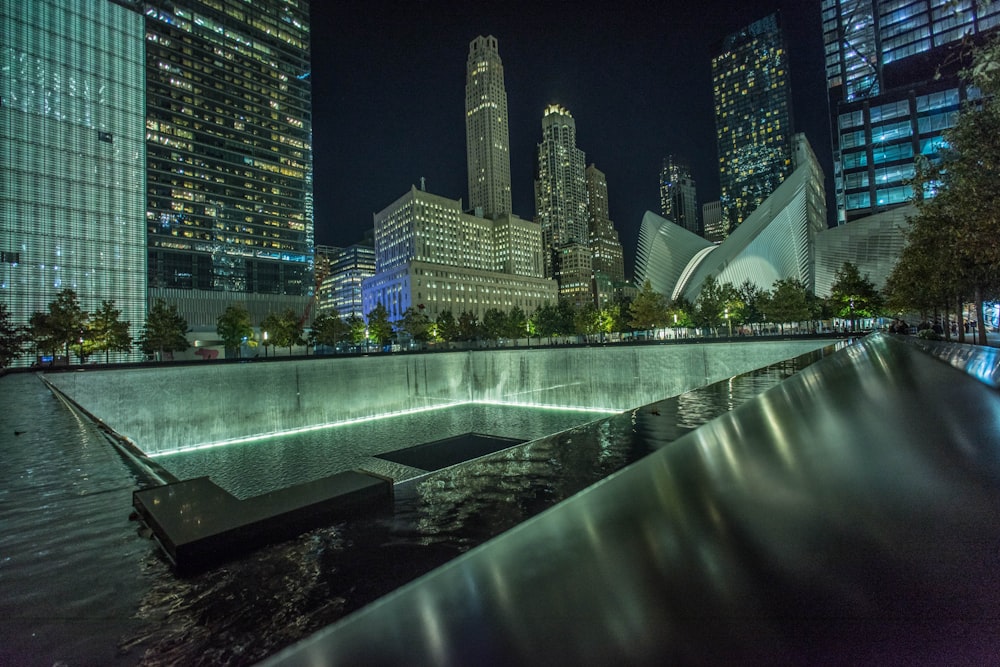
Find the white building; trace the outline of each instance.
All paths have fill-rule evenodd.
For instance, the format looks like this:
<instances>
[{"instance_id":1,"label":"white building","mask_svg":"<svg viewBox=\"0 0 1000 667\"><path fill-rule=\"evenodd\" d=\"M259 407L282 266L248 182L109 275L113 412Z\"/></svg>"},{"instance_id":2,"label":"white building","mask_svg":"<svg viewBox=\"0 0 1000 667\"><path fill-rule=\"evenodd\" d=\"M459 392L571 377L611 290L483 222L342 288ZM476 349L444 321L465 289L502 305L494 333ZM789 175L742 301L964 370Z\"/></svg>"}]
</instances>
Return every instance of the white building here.
<instances>
[{"instance_id":1,"label":"white building","mask_svg":"<svg viewBox=\"0 0 1000 667\"><path fill-rule=\"evenodd\" d=\"M507 213L492 220L463 212L463 203L414 188L374 216L375 238L375 275L363 282L363 301L366 314L380 302L387 308L390 321L401 319L407 308L423 306L423 311L430 319L449 309L456 317L465 310L481 319L486 310L493 308L507 312L518 306L529 315L540 306L557 301L557 283L543 277L541 230L537 224Z\"/></svg>"}]
</instances>

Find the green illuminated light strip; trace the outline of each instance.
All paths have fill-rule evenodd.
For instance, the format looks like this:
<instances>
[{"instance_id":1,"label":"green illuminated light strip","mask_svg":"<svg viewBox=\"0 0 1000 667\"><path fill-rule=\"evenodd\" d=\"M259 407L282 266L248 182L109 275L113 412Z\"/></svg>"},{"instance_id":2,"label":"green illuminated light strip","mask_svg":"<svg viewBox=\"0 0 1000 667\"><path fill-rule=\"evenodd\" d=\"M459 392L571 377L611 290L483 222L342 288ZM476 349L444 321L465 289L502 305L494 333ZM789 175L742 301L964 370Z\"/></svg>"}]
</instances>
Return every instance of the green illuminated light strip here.
<instances>
[{"instance_id":1,"label":"green illuminated light strip","mask_svg":"<svg viewBox=\"0 0 1000 667\"><path fill-rule=\"evenodd\" d=\"M474 400L399 411L335 422L314 425L264 434L259 434L176 448L148 454L149 458L158 458L231 445L242 444L292 435L407 415L469 405L486 405L554 410L576 412L588 412L613 415L626 411L617 409L584 407L571 407L514 402Z\"/></svg>"}]
</instances>

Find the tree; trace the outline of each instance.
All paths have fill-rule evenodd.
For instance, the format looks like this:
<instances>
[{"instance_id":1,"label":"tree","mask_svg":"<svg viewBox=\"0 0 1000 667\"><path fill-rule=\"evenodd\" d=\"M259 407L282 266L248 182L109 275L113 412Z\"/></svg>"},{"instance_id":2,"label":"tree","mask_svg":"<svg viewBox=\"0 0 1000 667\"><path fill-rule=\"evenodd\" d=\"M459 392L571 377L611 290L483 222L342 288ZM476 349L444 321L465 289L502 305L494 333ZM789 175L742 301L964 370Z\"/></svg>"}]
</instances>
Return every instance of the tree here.
<instances>
[{"instance_id":1,"label":"tree","mask_svg":"<svg viewBox=\"0 0 1000 667\"><path fill-rule=\"evenodd\" d=\"M963 283L961 267L954 255L957 248L954 237L955 223L947 217L949 213L940 197L918 202L919 215L911 220L911 225L907 233L907 243L887 279L884 291L887 307L896 312L917 311L924 315L934 311L949 312L953 307L957 307L960 324ZM950 338L950 331L946 327L946 333Z\"/></svg>"},{"instance_id":2,"label":"tree","mask_svg":"<svg viewBox=\"0 0 1000 667\"><path fill-rule=\"evenodd\" d=\"M575 333L586 336L589 341L590 336L595 335L601 332L601 314L597 307L592 303L587 303L576 309L574 320L574 329Z\"/></svg>"},{"instance_id":3,"label":"tree","mask_svg":"<svg viewBox=\"0 0 1000 667\"><path fill-rule=\"evenodd\" d=\"M269 314L261 323L261 330L267 333L267 340L277 347L287 347L291 356L293 346L306 344L303 335L304 327L300 316L291 309L286 309L282 312Z\"/></svg>"},{"instance_id":4,"label":"tree","mask_svg":"<svg viewBox=\"0 0 1000 667\"><path fill-rule=\"evenodd\" d=\"M482 321L481 330L484 337L489 340L498 340L504 337L507 329L507 318L504 312L496 308L490 308L484 312Z\"/></svg>"},{"instance_id":5,"label":"tree","mask_svg":"<svg viewBox=\"0 0 1000 667\"><path fill-rule=\"evenodd\" d=\"M459 316L457 323L458 333L458 339L465 341L469 341L476 340L481 334L481 326L478 320L474 314L468 311L463 311Z\"/></svg>"},{"instance_id":6,"label":"tree","mask_svg":"<svg viewBox=\"0 0 1000 667\"><path fill-rule=\"evenodd\" d=\"M81 309L75 290L64 288L48 306L48 312L37 311L31 316L29 324L32 338L39 350L54 354L61 348L68 360L71 346L76 345L83 354L82 344L87 317L87 313Z\"/></svg>"},{"instance_id":7,"label":"tree","mask_svg":"<svg viewBox=\"0 0 1000 667\"><path fill-rule=\"evenodd\" d=\"M392 325L388 318L388 311L380 301L367 315L368 337L376 342L378 346L384 345L390 341L393 331Z\"/></svg>"},{"instance_id":8,"label":"tree","mask_svg":"<svg viewBox=\"0 0 1000 667\"><path fill-rule=\"evenodd\" d=\"M725 322L725 317L727 302L731 300L733 289L729 282L721 286L711 274L706 279L695 302L692 318L697 327L716 329Z\"/></svg>"},{"instance_id":9,"label":"tree","mask_svg":"<svg viewBox=\"0 0 1000 667\"><path fill-rule=\"evenodd\" d=\"M443 341L448 342L453 342L458 340L459 334L458 325L451 310L445 310L439 313L435 321L435 332L437 337Z\"/></svg>"},{"instance_id":10,"label":"tree","mask_svg":"<svg viewBox=\"0 0 1000 667\"><path fill-rule=\"evenodd\" d=\"M784 324L804 321L811 319L812 313L808 297L808 291L801 281L795 278L776 280L771 294L767 302L767 318L772 322L779 324L782 334Z\"/></svg>"},{"instance_id":11,"label":"tree","mask_svg":"<svg viewBox=\"0 0 1000 667\"><path fill-rule=\"evenodd\" d=\"M866 317L876 317L882 310L882 297L871 281L867 276L862 277L857 267L849 262L845 262L841 269L836 272L829 299L833 315L851 321L851 331L856 330L856 320L857 316Z\"/></svg>"},{"instance_id":12,"label":"tree","mask_svg":"<svg viewBox=\"0 0 1000 667\"><path fill-rule=\"evenodd\" d=\"M357 315L352 313L347 320L346 324L348 325L350 333L350 337L353 344L360 345L366 342L367 338L367 324L363 318Z\"/></svg>"},{"instance_id":13,"label":"tree","mask_svg":"<svg viewBox=\"0 0 1000 667\"><path fill-rule=\"evenodd\" d=\"M762 306L766 300L767 296L765 291L749 280L745 280L737 289L738 298L743 305L742 314L742 322L752 326L762 324L764 320Z\"/></svg>"},{"instance_id":14,"label":"tree","mask_svg":"<svg viewBox=\"0 0 1000 667\"><path fill-rule=\"evenodd\" d=\"M538 307L532 315L530 319L530 325L533 333L540 338L544 337L548 338L551 344L551 337L557 334L559 317L558 312L555 306L551 304L545 304Z\"/></svg>"},{"instance_id":15,"label":"tree","mask_svg":"<svg viewBox=\"0 0 1000 667\"><path fill-rule=\"evenodd\" d=\"M334 348L348 337L351 328L344 320L334 313L322 313L316 317L309 332L308 339L309 344L314 347L323 346Z\"/></svg>"},{"instance_id":16,"label":"tree","mask_svg":"<svg viewBox=\"0 0 1000 667\"><path fill-rule=\"evenodd\" d=\"M114 308L114 300L103 300L100 309L92 313L86 325L87 334L85 338L89 343L89 349L95 352L105 352L105 363L109 363L110 351L125 353L131 351L133 341L130 332L130 322L121 320L121 310Z\"/></svg>"},{"instance_id":17,"label":"tree","mask_svg":"<svg viewBox=\"0 0 1000 667\"><path fill-rule=\"evenodd\" d=\"M943 133L948 144L941 149L942 162L938 171L929 173L920 184L920 194L938 189L935 198L939 200L934 206L918 206L918 214L913 221L915 227L937 223L947 225L949 249L945 254L952 263L942 269L953 273L960 295L972 297L976 305L980 345L986 345L983 304L986 299L1000 297L1000 245L995 241L1000 235L1000 192L996 185L1000 180L1000 67L1000 39L995 39L990 43L973 51L971 67L963 73L967 82L983 91L984 97L966 102L958 115L955 125Z\"/></svg>"},{"instance_id":18,"label":"tree","mask_svg":"<svg viewBox=\"0 0 1000 667\"><path fill-rule=\"evenodd\" d=\"M411 306L404 312L403 317L397 324L399 329L409 334L414 341L423 342L428 341L431 335L431 323L429 317L424 313L425 308L423 304L415 306Z\"/></svg>"},{"instance_id":19,"label":"tree","mask_svg":"<svg viewBox=\"0 0 1000 667\"><path fill-rule=\"evenodd\" d=\"M666 325L668 321L668 310L665 297L652 289L651 282L647 279L644 283L639 293L629 306L629 324L636 330L647 330Z\"/></svg>"},{"instance_id":20,"label":"tree","mask_svg":"<svg viewBox=\"0 0 1000 667\"><path fill-rule=\"evenodd\" d=\"M516 306L506 314L503 337L516 340L524 336L526 332L527 316L525 312L518 306Z\"/></svg>"},{"instance_id":21,"label":"tree","mask_svg":"<svg viewBox=\"0 0 1000 667\"><path fill-rule=\"evenodd\" d=\"M0 302L0 369L6 368L22 354L24 343L29 339L24 328L13 324L7 305Z\"/></svg>"},{"instance_id":22,"label":"tree","mask_svg":"<svg viewBox=\"0 0 1000 667\"><path fill-rule=\"evenodd\" d=\"M157 298L148 315L145 326L140 334L139 343L140 349L146 354L151 356L155 355L157 360L162 360L165 353L179 352L187 349L190 345L185 336L188 329L187 321L179 314L176 305L167 306L165 299Z\"/></svg>"},{"instance_id":23,"label":"tree","mask_svg":"<svg viewBox=\"0 0 1000 667\"><path fill-rule=\"evenodd\" d=\"M234 349L237 357L241 357L241 347L243 343L252 341L254 334L250 314L246 307L241 304L234 304L229 306L217 320L217 331L223 342L227 355Z\"/></svg>"}]
</instances>

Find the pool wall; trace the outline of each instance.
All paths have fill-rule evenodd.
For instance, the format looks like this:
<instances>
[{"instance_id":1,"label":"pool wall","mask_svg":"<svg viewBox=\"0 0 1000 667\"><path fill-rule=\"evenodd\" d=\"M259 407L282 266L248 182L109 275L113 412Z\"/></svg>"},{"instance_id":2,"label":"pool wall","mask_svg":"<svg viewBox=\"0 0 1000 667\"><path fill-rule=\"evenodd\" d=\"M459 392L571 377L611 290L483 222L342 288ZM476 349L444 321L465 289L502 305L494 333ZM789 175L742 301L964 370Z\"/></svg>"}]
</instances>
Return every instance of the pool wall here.
<instances>
[{"instance_id":1,"label":"pool wall","mask_svg":"<svg viewBox=\"0 0 1000 667\"><path fill-rule=\"evenodd\" d=\"M172 449L404 411L476 401L495 401L504 403L625 410L659 400L825 346L829 340L813 339L713 344L545 348L339 358L311 358L268 363L213 364L53 373L45 375L53 385L111 428L151 454Z\"/></svg>"}]
</instances>

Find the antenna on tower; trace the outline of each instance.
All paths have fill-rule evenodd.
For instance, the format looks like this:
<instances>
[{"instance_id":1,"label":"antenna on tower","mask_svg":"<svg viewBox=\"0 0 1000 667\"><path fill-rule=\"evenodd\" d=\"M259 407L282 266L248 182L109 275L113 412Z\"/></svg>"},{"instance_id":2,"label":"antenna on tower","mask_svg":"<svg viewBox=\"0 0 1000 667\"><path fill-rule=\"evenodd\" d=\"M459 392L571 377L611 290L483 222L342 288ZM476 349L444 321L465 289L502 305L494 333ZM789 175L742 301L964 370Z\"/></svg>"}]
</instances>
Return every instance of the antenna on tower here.
<instances>
[{"instance_id":1,"label":"antenna on tower","mask_svg":"<svg viewBox=\"0 0 1000 667\"><path fill-rule=\"evenodd\" d=\"M420 177L421 188L420 186L421 191L426 191L425 184L425 177Z\"/></svg>"}]
</instances>

